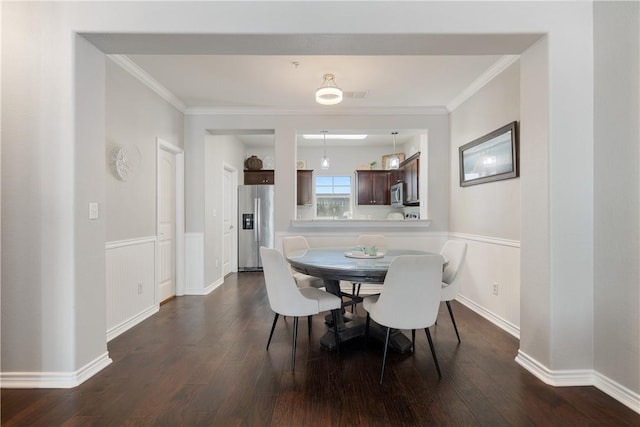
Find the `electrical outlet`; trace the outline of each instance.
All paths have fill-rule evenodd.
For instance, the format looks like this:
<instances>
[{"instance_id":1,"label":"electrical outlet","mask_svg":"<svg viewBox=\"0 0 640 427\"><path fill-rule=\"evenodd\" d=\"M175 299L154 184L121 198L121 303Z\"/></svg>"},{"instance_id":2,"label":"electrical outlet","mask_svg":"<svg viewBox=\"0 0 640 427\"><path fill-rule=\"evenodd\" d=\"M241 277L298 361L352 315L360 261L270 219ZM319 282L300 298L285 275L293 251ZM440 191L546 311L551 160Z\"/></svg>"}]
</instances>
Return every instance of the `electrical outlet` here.
<instances>
[{"instance_id":1,"label":"electrical outlet","mask_svg":"<svg viewBox=\"0 0 640 427\"><path fill-rule=\"evenodd\" d=\"M215 267L217 268L219 265L219 261L217 258L215 261Z\"/></svg>"},{"instance_id":2,"label":"electrical outlet","mask_svg":"<svg viewBox=\"0 0 640 427\"><path fill-rule=\"evenodd\" d=\"M498 295L499 291L499 286L497 282L493 282L493 293L494 295Z\"/></svg>"},{"instance_id":3,"label":"electrical outlet","mask_svg":"<svg viewBox=\"0 0 640 427\"><path fill-rule=\"evenodd\" d=\"M138 293L139 295L143 293L143 285L142 283L138 283Z\"/></svg>"}]
</instances>

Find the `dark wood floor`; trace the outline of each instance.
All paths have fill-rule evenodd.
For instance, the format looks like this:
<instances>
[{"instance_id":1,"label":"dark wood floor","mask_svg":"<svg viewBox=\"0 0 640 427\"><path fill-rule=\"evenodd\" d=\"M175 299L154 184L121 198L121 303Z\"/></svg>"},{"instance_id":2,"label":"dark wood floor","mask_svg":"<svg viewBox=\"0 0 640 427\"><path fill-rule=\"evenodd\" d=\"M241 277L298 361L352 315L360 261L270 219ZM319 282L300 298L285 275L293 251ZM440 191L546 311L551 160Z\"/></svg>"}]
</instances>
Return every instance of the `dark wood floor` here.
<instances>
[{"instance_id":1,"label":"dark wood floor","mask_svg":"<svg viewBox=\"0 0 640 427\"><path fill-rule=\"evenodd\" d=\"M443 375L442 381L438 379L424 333L418 335L417 354L390 353L384 385L378 383L382 347L370 344L365 351L359 341L344 346L340 355L321 349L317 341L326 328L320 315L314 318L311 339L307 337L305 321L301 321L296 368L292 373L290 356L292 319L280 321L268 353L265 348L272 317L260 272L228 276L223 285L208 296L179 297L163 305L159 313L109 343L108 348L114 363L75 389L1 390L1 426L182 426L191 425L214 426L324 426L527 425L560 426L589 425L640 426L640 416L593 387L553 388L540 382L514 362L518 341L459 304L453 304L463 341L459 346L445 308L432 332Z\"/></svg>"}]
</instances>

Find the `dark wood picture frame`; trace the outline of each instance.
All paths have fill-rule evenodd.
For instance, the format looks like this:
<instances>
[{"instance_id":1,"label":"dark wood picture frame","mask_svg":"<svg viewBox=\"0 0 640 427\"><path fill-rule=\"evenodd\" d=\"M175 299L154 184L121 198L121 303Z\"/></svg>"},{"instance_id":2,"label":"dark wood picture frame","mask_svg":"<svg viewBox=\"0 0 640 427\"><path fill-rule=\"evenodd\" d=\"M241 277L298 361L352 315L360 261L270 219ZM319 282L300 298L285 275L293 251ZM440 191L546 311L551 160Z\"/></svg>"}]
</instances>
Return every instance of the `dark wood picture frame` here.
<instances>
[{"instance_id":1,"label":"dark wood picture frame","mask_svg":"<svg viewBox=\"0 0 640 427\"><path fill-rule=\"evenodd\" d=\"M460 147L459 152L460 187L519 177L519 143L517 122L515 121Z\"/></svg>"}]
</instances>

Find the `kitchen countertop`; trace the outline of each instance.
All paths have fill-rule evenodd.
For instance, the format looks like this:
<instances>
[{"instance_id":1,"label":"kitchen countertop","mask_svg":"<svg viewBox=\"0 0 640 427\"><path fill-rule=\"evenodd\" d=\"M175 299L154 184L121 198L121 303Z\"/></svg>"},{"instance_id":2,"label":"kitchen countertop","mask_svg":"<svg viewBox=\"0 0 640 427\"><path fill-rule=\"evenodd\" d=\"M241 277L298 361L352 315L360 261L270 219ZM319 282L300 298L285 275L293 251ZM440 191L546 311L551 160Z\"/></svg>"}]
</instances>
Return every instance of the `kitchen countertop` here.
<instances>
[{"instance_id":1,"label":"kitchen countertop","mask_svg":"<svg viewBox=\"0 0 640 427\"><path fill-rule=\"evenodd\" d=\"M293 229L310 228L350 228L352 229L365 228L428 228L432 221L428 219L409 219L393 220L381 219L377 220L373 219L359 220L355 219L347 220L319 220L292 220L291 225Z\"/></svg>"}]
</instances>

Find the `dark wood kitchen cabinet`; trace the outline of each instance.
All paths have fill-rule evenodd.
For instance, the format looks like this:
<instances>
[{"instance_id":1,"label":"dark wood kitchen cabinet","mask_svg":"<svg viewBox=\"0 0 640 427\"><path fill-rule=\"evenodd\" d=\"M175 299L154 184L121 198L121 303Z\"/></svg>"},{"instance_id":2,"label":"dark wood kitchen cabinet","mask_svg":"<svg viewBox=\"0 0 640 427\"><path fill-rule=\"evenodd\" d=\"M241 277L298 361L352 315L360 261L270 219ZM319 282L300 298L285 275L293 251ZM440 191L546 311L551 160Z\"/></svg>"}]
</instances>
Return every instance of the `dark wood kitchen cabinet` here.
<instances>
[{"instance_id":1,"label":"dark wood kitchen cabinet","mask_svg":"<svg viewBox=\"0 0 640 427\"><path fill-rule=\"evenodd\" d=\"M274 170L244 170L244 185L274 185Z\"/></svg>"},{"instance_id":2,"label":"dark wood kitchen cabinet","mask_svg":"<svg viewBox=\"0 0 640 427\"><path fill-rule=\"evenodd\" d=\"M419 192L419 164L420 154L419 152L404 161L401 165L401 169L404 173L405 189L404 200L406 205L419 204L420 199Z\"/></svg>"},{"instance_id":3,"label":"dark wood kitchen cabinet","mask_svg":"<svg viewBox=\"0 0 640 427\"><path fill-rule=\"evenodd\" d=\"M312 205L313 201L313 170L297 170L297 206L307 206Z\"/></svg>"},{"instance_id":4,"label":"dark wood kitchen cabinet","mask_svg":"<svg viewBox=\"0 0 640 427\"><path fill-rule=\"evenodd\" d=\"M357 205L390 205L390 175L389 171L369 170L356 170Z\"/></svg>"}]
</instances>

